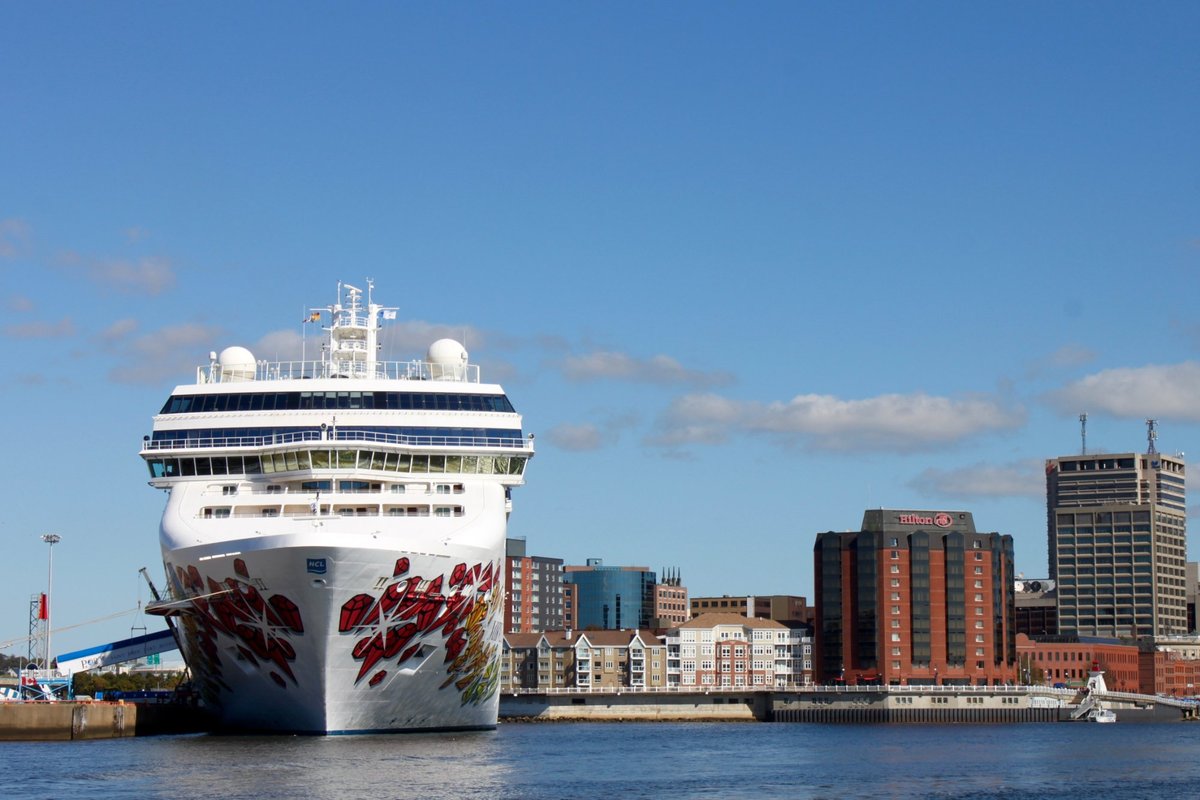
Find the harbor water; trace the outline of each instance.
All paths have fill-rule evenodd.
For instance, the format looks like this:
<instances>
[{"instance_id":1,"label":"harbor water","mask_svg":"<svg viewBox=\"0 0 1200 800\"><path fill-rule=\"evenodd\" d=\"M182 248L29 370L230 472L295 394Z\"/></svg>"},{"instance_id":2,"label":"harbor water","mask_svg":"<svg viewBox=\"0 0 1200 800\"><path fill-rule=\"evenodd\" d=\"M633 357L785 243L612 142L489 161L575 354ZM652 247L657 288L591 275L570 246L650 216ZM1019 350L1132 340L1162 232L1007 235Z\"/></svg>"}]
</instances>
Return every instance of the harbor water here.
<instances>
[{"instance_id":1,"label":"harbor water","mask_svg":"<svg viewBox=\"0 0 1200 800\"><path fill-rule=\"evenodd\" d=\"M320 737L169 736L95 741L4 743L0 795L11 800L110 800L158 800L313 798L332 800L407 798L692 798L1069 798L1092 797L1151 798L1200 796L1200 723L1105 725L1070 723L994 725L841 725L738 723L509 723L490 733Z\"/></svg>"}]
</instances>

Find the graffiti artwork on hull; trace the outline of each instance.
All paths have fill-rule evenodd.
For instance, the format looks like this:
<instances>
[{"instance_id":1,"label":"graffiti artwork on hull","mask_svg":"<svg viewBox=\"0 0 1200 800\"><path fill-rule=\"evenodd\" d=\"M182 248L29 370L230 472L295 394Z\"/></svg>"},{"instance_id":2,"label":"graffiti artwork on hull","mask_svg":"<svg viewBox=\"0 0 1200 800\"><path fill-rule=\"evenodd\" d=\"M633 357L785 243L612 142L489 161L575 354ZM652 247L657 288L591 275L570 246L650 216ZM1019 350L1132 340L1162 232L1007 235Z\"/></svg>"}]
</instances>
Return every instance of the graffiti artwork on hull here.
<instances>
[{"instance_id":1,"label":"graffiti artwork on hull","mask_svg":"<svg viewBox=\"0 0 1200 800\"><path fill-rule=\"evenodd\" d=\"M499 623L499 568L494 564L459 564L448 574L429 579L409 574L410 560L402 557L395 562L392 581L379 596L359 593L344 603L340 611L339 632L358 637L350 653L360 666L354 682L374 687L385 681L389 668L397 668L425 653L432 637L440 636L445 652L447 678L441 688L454 684L465 704L478 704L495 693L499 682L499 643L494 629Z\"/></svg>"},{"instance_id":2,"label":"graffiti artwork on hull","mask_svg":"<svg viewBox=\"0 0 1200 800\"><path fill-rule=\"evenodd\" d=\"M232 639L239 656L254 667L267 670L268 677L281 688L298 684L292 666L296 658L296 650L291 638L304 634L303 620L298 605L283 594L273 594L267 597L256 587L243 559L233 561L234 574L220 581L202 576L197 568L175 566L175 577L183 596L190 597L194 611L185 627L189 637L193 642L193 656L202 663L193 671L221 682L222 668L219 640L222 636Z\"/></svg>"}]
</instances>

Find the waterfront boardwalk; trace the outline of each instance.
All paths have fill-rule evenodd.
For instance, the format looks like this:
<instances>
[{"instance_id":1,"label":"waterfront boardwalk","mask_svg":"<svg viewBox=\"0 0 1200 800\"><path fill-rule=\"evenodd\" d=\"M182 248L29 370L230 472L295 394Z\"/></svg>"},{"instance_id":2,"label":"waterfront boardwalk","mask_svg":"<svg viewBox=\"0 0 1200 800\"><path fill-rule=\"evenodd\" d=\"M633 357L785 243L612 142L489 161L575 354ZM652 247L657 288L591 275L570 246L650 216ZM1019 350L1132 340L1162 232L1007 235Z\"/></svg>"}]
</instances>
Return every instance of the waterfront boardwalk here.
<instances>
[{"instance_id":1,"label":"waterfront boardwalk","mask_svg":"<svg viewBox=\"0 0 1200 800\"><path fill-rule=\"evenodd\" d=\"M501 695L500 712L501 720L559 721L580 720L673 720L846 723L861 722L942 723L957 722L1069 722L1082 697L1078 690L1023 686L938 686L814 686L758 691L713 688L707 691L559 690L509 692ZM1119 721L1169 721L1195 718L1197 705L1190 701L1111 691L1100 698L1117 713Z\"/></svg>"},{"instance_id":2,"label":"waterfront boardwalk","mask_svg":"<svg viewBox=\"0 0 1200 800\"><path fill-rule=\"evenodd\" d=\"M500 699L501 722L552 721L668 721L854 723L1010 723L1071 721L1083 696L1078 690L1039 687L909 686L814 686L765 691L711 689L707 691L564 690L505 692ZM208 730L207 719L194 706L172 703L9 701L0 703L0 741L35 740L82 740L202 732ZM1163 722L1196 719L1198 706L1194 701L1109 691L1099 697L1117 715L1118 722Z\"/></svg>"}]
</instances>

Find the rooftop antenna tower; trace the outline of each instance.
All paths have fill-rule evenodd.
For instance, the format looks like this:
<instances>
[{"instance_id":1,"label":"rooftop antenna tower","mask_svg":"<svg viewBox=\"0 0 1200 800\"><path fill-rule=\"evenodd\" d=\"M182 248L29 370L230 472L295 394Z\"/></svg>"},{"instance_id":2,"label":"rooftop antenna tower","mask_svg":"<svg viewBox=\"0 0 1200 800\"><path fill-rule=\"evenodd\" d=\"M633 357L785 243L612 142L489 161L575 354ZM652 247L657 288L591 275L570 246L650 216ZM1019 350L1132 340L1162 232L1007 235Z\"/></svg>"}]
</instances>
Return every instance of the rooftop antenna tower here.
<instances>
[{"instance_id":1,"label":"rooftop antenna tower","mask_svg":"<svg viewBox=\"0 0 1200 800\"><path fill-rule=\"evenodd\" d=\"M1081 426L1081 435L1082 455L1087 455L1086 433L1087 417L1087 412L1080 413L1079 419Z\"/></svg>"},{"instance_id":2,"label":"rooftop antenna tower","mask_svg":"<svg viewBox=\"0 0 1200 800\"><path fill-rule=\"evenodd\" d=\"M1157 452L1155 444L1157 437L1157 422L1153 419L1147 419L1146 422L1147 427L1148 447L1147 454L1152 455L1156 454Z\"/></svg>"}]
</instances>

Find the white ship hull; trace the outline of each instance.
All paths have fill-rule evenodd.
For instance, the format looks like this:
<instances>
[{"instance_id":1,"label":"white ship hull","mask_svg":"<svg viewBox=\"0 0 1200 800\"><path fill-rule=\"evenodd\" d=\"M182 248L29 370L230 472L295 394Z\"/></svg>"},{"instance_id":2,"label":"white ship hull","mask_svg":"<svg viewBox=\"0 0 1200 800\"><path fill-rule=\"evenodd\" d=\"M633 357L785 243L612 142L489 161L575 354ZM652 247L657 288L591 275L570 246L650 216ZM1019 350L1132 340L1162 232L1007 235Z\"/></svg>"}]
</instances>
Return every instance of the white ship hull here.
<instances>
[{"instance_id":1,"label":"white ship hull","mask_svg":"<svg viewBox=\"0 0 1200 800\"><path fill-rule=\"evenodd\" d=\"M250 535L195 544L204 522L186 524L171 511L186 493L176 490L161 529L165 564L176 598L191 598L189 612L178 617L184 654L203 702L227 729L320 733L487 729L497 725L499 656L502 642L504 514L497 511L468 520L308 517L232 521ZM492 498L482 504L503 507L503 488L493 485L476 488Z\"/></svg>"},{"instance_id":2,"label":"white ship hull","mask_svg":"<svg viewBox=\"0 0 1200 800\"><path fill-rule=\"evenodd\" d=\"M374 303L368 291L339 283L337 303L313 311L303 324L329 319L319 361L258 361L245 347L228 347L197 369L196 384L177 386L154 419L153 433L142 440L152 486L169 492L159 535L171 595L147 608L172 620L200 700L224 728L313 734L482 729L496 726L503 624L505 535L513 488L523 484L525 463L533 456L533 435L524 436L521 419L499 385L482 383L462 344L446 338L433 342L424 361L379 361L381 319L395 319L395 310Z\"/></svg>"}]
</instances>

